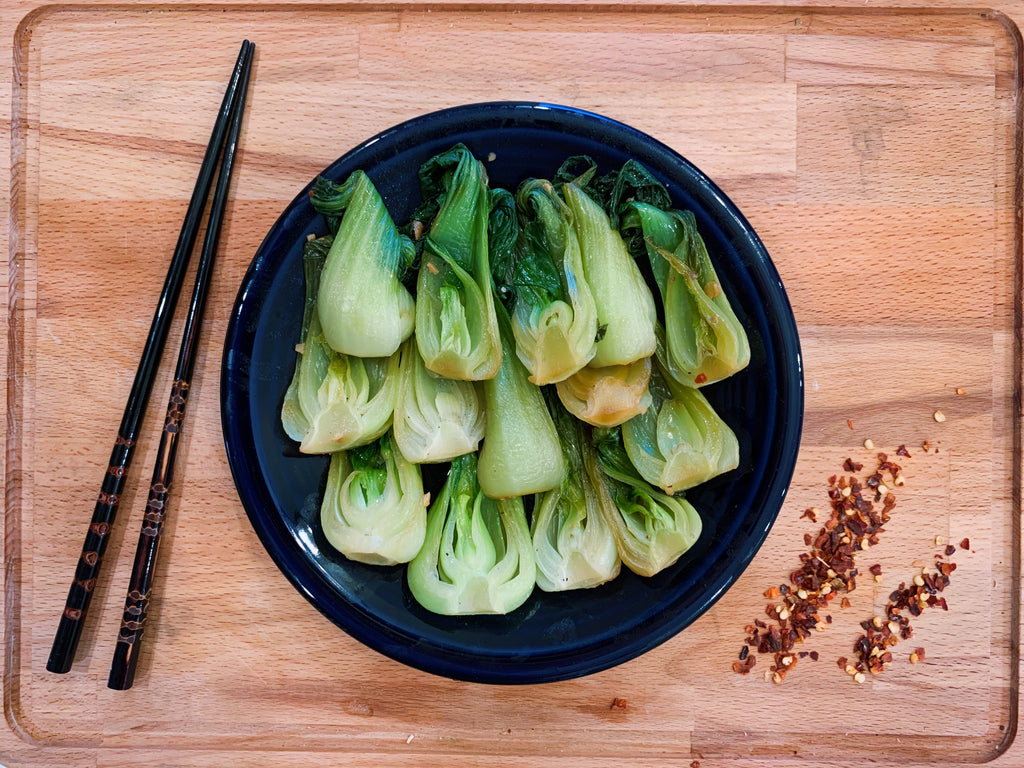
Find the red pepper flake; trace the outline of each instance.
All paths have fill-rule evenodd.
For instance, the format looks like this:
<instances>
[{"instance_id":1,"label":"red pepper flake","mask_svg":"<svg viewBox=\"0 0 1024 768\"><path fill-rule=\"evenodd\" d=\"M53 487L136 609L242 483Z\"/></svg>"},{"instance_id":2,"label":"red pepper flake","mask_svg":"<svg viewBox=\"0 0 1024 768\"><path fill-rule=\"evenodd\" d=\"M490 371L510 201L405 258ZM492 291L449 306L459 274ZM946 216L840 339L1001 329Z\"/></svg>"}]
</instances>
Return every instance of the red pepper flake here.
<instances>
[{"instance_id":1,"label":"red pepper flake","mask_svg":"<svg viewBox=\"0 0 1024 768\"><path fill-rule=\"evenodd\" d=\"M969 538L964 538L960 543L960 548L966 550L970 550L970 543Z\"/></svg>"},{"instance_id":2,"label":"red pepper flake","mask_svg":"<svg viewBox=\"0 0 1024 768\"><path fill-rule=\"evenodd\" d=\"M611 710L626 710L628 706L627 699L615 697L613 700L610 707Z\"/></svg>"},{"instance_id":3,"label":"red pepper flake","mask_svg":"<svg viewBox=\"0 0 1024 768\"><path fill-rule=\"evenodd\" d=\"M854 561L858 553L879 542L878 534L884 531L896 503L895 496L883 487L887 477L901 477L901 468L883 453L878 453L876 468L865 482L858 477L864 465L848 457L843 463L844 474L831 476L828 480L829 517L821 524L817 534L806 534L804 540L809 550L799 556L800 566L789 574L789 583L766 589L764 595L769 601L765 608L766 623L763 619L755 620L752 633L747 625L747 644L759 654L772 654L773 662L765 678L780 683L800 657L794 647L832 623L834 617L826 611L838 594L843 608L851 605L845 594L855 590L859 571ZM746 658L733 664L733 669L740 674L748 674L756 654L750 653ZM802 516L817 522L816 510L808 509ZM880 575L880 566L873 566L871 572Z\"/></svg>"},{"instance_id":4,"label":"red pepper flake","mask_svg":"<svg viewBox=\"0 0 1024 768\"><path fill-rule=\"evenodd\" d=\"M699 374L694 378L694 383L698 385L703 384L707 382L707 375L703 372Z\"/></svg>"},{"instance_id":5,"label":"red pepper flake","mask_svg":"<svg viewBox=\"0 0 1024 768\"><path fill-rule=\"evenodd\" d=\"M699 760L692 760L690 764L690 768L701 768L701 764Z\"/></svg>"},{"instance_id":6,"label":"red pepper flake","mask_svg":"<svg viewBox=\"0 0 1024 768\"><path fill-rule=\"evenodd\" d=\"M908 451L905 444L901 444L896 450L896 454L903 457L912 458Z\"/></svg>"},{"instance_id":7,"label":"red pepper flake","mask_svg":"<svg viewBox=\"0 0 1024 768\"><path fill-rule=\"evenodd\" d=\"M877 563L870 566L869 570L873 575L878 576L882 574L882 568L880 564Z\"/></svg>"},{"instance_id":8,"label":"red pepper flake","mask_svg":"<svg viewBox=\"0 0 1024 768\"><path fill-rule=\"evenodd\" d=\"M847 425L852 431L854 428L854 426L852 420L848 419L847 420Z\"/></svg>"},{"instance_id":9,"label":"red pepper flake","mask_svg":"<svg viewBox=\"0 0 1024 768\"><path fill-rule=\"evenodd\" d=\"M817 522L817 510L814 508L808 508L801 515L800 519L807 518L812 522Z\"/></svg>"},{"instance_id":10,"label":"red pepper flake","mask_svg":"<svg viewBox=\"0 0 1024 768\"><path fill-rule=\"evenodd\" d=\"M947 557L953 555L956 551L956 547L952 545L947 545L945 548L944 553Z\"/></svg>"}]
</instances>

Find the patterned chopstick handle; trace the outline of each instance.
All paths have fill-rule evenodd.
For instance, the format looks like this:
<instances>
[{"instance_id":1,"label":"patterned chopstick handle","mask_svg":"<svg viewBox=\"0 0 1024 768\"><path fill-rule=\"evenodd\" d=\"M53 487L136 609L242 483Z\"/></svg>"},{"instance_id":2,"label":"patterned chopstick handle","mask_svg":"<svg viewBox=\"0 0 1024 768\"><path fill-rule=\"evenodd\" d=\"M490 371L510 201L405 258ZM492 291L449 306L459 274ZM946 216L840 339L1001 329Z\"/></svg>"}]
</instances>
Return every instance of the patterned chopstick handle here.
<instances>
[{"instance_id":1,"label":"patterned chopstick handle","mask_svg":"<svg viewBox=\"0 0 1024 768\"><path fill-rule=\"evenodd\" d=\"M69 671L93 593L118 507L135 446L134 441L119 433L113 447L94 510L60 620L57 634L47 662L47 669L52 672L63 673Z\"/></svg>"},{"instance_id":2,"label":"patterned chopstick handle","mask_svg":"<svg viewBox=\"0 0 1024 768\"><path fill-rule=\"evenodd\" d=\"M167 512L167 505L173 474L177 443L184 418L190 383L179 379L173 383L155 466L127 593L122 620L115 647L108 685L116 689L126 689L132 686L137 662L136 648L144 633L160 540Z\"/></svg>"}]
</instances>

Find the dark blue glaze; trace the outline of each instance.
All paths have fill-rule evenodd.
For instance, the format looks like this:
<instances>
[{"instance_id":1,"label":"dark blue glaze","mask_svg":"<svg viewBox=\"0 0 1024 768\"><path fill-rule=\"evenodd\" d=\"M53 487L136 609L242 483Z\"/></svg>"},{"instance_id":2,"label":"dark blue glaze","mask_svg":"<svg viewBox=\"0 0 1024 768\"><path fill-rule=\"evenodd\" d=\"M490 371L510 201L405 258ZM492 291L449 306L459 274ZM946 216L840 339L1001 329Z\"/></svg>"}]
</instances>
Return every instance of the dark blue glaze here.
<instances>
[{"instance_id":1,"label":"dark blue glaze","mask_svg":"<svg viewBox=\"0 0 1024 768\"><path fill-rule=\"evenodd\" d=\"M350 562L330 549L319 530L318 506L327 468L326 458L302 456L280 427L280 404L293 371L304 295L301 252L307 234L325 234L325 225L309 204L307 186L283 213L260 247L242 282L226 336L221 387L223 428L228 458L242 503L260 539L279 568L312 604L352 636L383 654L417 668L453 678L488 683L536 683L579 677L631 660L674 636L703 614L735 581L762 544L783 502L797 458L803 413L803 381L797 328L782 283L762 243L741 214L716 185L675 151L626 125L576 109L536 103L492 103L456 107L420 117L383 132L340 158L323 173L338 182L358 168L368 172L398 222L407 219L419 201L415 178L421 162L461 141L485 162L492 185L513 188L527 176L549 177L569 155L590 154L605 173L633 157L654 171L666 185L677 207L693 209L723 284L752 341L750 368L703 391L741 439L741 468L687 493L706 522L701 540L676 565L647 580L625 571L614 582L591 590L552 595L537 590L523 606L508 616L446 617L425 612L410 596L402 567L380 568ZM442 478L435 470L424 478L436 491Z\"/></svg>"}]
</instances>

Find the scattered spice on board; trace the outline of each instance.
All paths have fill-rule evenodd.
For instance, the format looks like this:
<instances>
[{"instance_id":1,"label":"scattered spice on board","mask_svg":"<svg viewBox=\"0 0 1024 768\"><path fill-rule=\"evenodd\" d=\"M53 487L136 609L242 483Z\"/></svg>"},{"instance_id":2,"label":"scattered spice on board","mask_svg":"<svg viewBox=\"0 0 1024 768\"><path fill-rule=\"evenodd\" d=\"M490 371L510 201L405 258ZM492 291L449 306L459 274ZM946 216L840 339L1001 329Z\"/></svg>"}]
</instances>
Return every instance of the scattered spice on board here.
<instances>
[{"instance_id":1,"label":"scattered spice on board","mask_svg":"<svg viewBox=\"0 0 1024 768\"><path fill-rule=\"evenodd\" d=\"M801 658L819 659L818 651L794 651L795 645L833 622L829 610L838 594L841 608L850 608L852 604L845 594L854 591L860 571L855 561L858 554L877 544L896 505L896 498L890 487L904 486L903 468L884 453L878 453L875 470L862 481L858 476L865 466L849 457L843 463L844 474L828 478L830 515L816 535L805 534L804 541L810 550L800 555L800 567L789 575L789 583L765 589L767 621L759 618L745 627L746 641L732 667L738 674L748 674L756 664L757 654L771 655L773 661L764 672L764 680L781 683ZM839 657L837 665L859 684L885 669L893 660L892 646L914 636L910 619L931 606L949 610L945 598L939 594L947 587L957 564L949 559L958 549L950 543L935 555L934 569L924 569L891 593L884 614L861 622L862 633L854 643L854 658ZM909 656L910 663L917 664L925 659L925 648L917 647ZM883 581L881 564L875 563L867 569L877 583ZM817 509L808 509L800 516L817 523ZM905 445L898 446L896 456L912 458ZM960 550L971 549L967 537L960 542ZM936 547L945 543L936 536Z\"/></svg>"},{"instance_id":2,"label":"scattered spice on board","mask_svg":"<svg viewBox=\"0 0 1024 768\"><path fill-rule=\"evenodd\" d=\"M855 589L860 572L855 563L856 554L876 544L895 507L896 498L887 485L903 485L902 468L883 453L878 453L875 470L863 481L856 475L864 469L863 464L848 457L843 464L844 474L830 476L828 492L830 514L816 535L805 534L804 542L810 549L800 555L800 566L789 575L789 583L769 588L764 595L770 600L765 610L768 621L758 619L746 627L746 645L761 655L772 655L772 662L764 673L764 679L779 683L805 654L794 652L795 646L833 622L829 609L838 594L841 604L844 608L850 604L842 595ZM756 663L756 654L748 653L732 665L739 674L748 674ZM802 516L817 522L817 510L809 509ZM880 566L872 566L871 573L881 575ZM897 453L910 457L904 445Z\"/></svg>"}]
</instances>

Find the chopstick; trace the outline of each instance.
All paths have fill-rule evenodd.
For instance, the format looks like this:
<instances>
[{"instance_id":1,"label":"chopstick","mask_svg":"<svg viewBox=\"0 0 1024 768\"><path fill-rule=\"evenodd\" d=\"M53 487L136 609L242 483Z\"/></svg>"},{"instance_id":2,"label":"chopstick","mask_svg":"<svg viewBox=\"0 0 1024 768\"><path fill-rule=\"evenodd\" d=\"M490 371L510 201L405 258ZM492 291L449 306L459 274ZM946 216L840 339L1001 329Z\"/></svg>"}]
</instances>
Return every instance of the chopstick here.
<instances>
[{"instance_id":1,"label":"chopstick","mask_svg":"<svg viewBox=\"0 0 1024 768\"><path fill-rule=\"evenodd\" d=\"M244 61L218 179L184 329L166 414L124 608L124 613L115 648L107 686L119 690L129 689L133 684L152 591L159 544L167 511L177 448L184 421L199 335L228 194L243 114L254 46L246 40L242 52Z\"/></svg>"},{"instance_id":2,"label":"chopstick","mask_svg":"<svg viewBox=\"0 0 1024 768\"><path fill-rule=\"evenodd\" d=\"M196 239L219 158L231 120L247 84L254 46L247 39L242 45L214 125L151 323L98 496L46 666L48 671L65 674L72 666L112 528L166 339Z\"/></svg>"}]
</instances>

